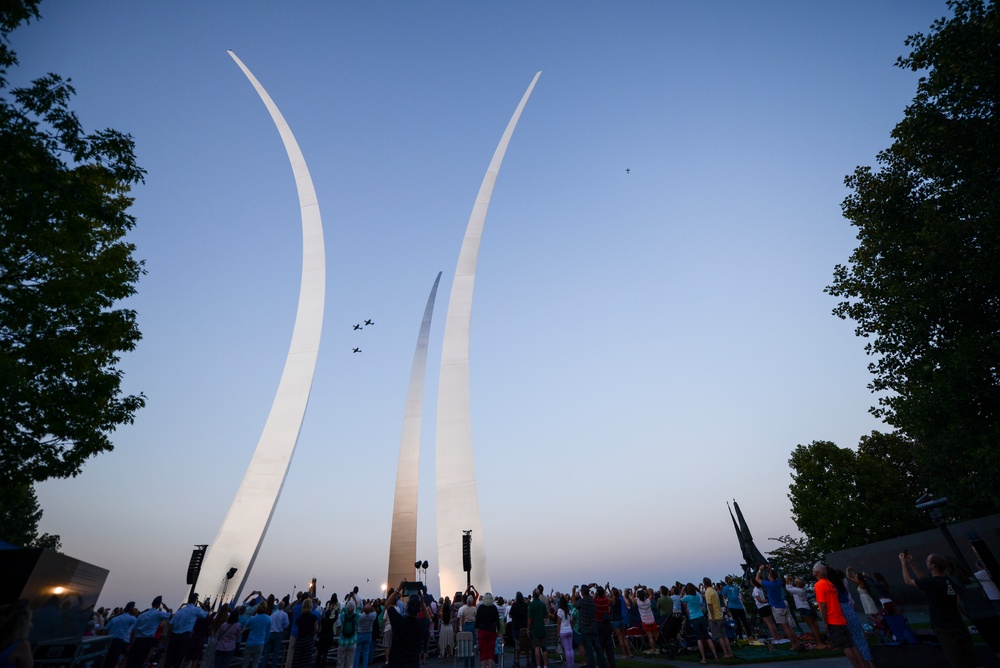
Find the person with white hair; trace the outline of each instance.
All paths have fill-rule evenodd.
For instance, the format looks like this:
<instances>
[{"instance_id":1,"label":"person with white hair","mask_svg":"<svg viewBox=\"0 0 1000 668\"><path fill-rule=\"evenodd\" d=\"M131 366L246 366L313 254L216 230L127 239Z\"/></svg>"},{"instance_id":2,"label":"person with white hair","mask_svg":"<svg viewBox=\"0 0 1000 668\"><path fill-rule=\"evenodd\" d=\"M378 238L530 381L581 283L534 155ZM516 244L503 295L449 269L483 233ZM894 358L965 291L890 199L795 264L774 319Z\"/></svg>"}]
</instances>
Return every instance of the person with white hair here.
<instances>
[{"instance_id":1,"label":"person with white hair","mask_svg":"<svg viewBox=\"0 0 1000 668\"><path fill-rule=\"evenodd\" d=\"M498 609L494 604L494 598L491 592L487 592L482 596L480 604L476 610L475 619L475 626L478 640L480 660L483 668L494 668L496 660L496 644L500 629L500 622Z\"/></svg>"},{"instance_id":2,"label":"person with white hair","mask_svg":"<svg viewBox=\"0 0 1000 668\"><path fill-rule=\"evenodd\" d=\"M357 647L359 620L356 598L351 593L340 613L340 635L338 640L337 661L337 668L353 668L355 655Z\"/></svg>"},{"instance_id":3,"label":"person with white hair","mask_svg":"<svg viewBox=\"0 0 1000 668\"><path fill-rule=\"evenodd\" d=\"M470 594L467 597L464 605L460 608L457 616L460 632L468 632L472 634L475 639L476 635L476 596ZM463 668L473 668L474 660L471 656L463 659Z\"/></svg>"}]
</instances>

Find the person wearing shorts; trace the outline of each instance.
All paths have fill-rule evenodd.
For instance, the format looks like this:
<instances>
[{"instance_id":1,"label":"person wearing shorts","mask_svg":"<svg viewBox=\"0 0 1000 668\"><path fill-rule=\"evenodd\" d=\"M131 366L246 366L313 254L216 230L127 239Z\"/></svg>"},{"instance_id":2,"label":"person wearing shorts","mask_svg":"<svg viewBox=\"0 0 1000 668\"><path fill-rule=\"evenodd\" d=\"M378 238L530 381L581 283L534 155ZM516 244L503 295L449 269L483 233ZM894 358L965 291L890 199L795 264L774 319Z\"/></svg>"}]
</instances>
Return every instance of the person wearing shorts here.
<instances>
[{"instance_id":1,"label":"person wearing shorts","mask_svg":"<svg viewBox=\"0 0 1000 668\"><path fill-rule=\"evenodd\" d=\"M839 602L837 586L828 578L828 567L824 564L818 563L814 566L813 574L817 579L814 591L820 615L827 626L829 643L836 649L842 649L854 668L864 668L864 663L856 647L855 647Z\"/></svg>"},{"instance_id":2,"label":"person wearing shorts","mask_svg":"<svg viewBox=\"0 0 1000 668\"><path fill-rule=\"evenodd\" d=\"M724 658L731 658L734 656L726 633L726 626L720 598L710 578L703 577L704 593L709 622L713 638L721 645L724 653Z\"/></svg>"},{"instance_id":3,"label":"person wearing shorts","mask_svg":"<svg viewBox=\"0 0 1000 668\"><path fill-rule=\"evenodd\" d=\"M735 585L731 576L726 576L725 580L726 584L722 589L720 593L735 624L737 637L743 636L749 638L753 635L751 629L744 605L739 587Z\"/></svg>"},{"instance_id":4,"label":"person wearing shorts","mask_svg":"<svg viewBox=\"0 0 1000 668\"><path fill-rule=\"evenodd\" d=\"M777 629L774 622L771 607L768 603L763 588L758 585L753 590L752 595L760 617L765 623L768 628L772 639L778 638Z\"/></svg>"},{"instance_id":5,"label":"person wearing shorts","mask_svg":"<svg viewBox=\"0 0 1000 668\"><path fill-rule=\"evenodd\" d=\"M547 668L548 662L548 656L545 643L546 637L545 624L548 613L546 606L540 599L539 591L537 589L532 592L532 600L528 607L528 615L529 633L535 657L535 665L541 668Z\"/></svg>"},{"instance_id":6,"label":"person wearing shorts","mask_svg":"<svg viewBox=\"0 0 1000 668\"><path fill-rule=\"evenodd\" d=\"M762 564L758 570L755 580L766 593L767 601L771 608L774 625L780 624L791 642L793 651L801 651L801 646L793 628L791 614L784 599L782 583L778 580L778 573L773 569L769 568L766 564ZM766 573L766 579L762 576Z\"/></svg>"},{"instance_id":7,"label":"person wearing shorts","mask_svg":"<svg viewBox=\"0 0 1000 668\"><path fill-rule=\"evenodd\" d=\"M707 619L702 611L700 598L695 587L691 582L684 586L685 595L681 599L682 606L687 614L692 635L697 639L702 664L707 664L704 646L706 642L712 652L714 660L719 660L714 643L709 639Z\"/></svg>"},{"instance_id":8,"label":"person wearing shorts","mask_svg":"<svg viewBox=\"0 0 1000 668\"><path fill-rule=\"evenodd\" d=\"M793 579L789 575L786 580L786 589L792 596L795 604L796 610L801 618L805 621L813 635L816 643L822 643L822 638L818 622L818 616L809 604L804 587L804 581L800 578Z\"/></svg>"},{"instance_id":9,"label":"person wearing shorts","mask_svg":"<svg viewBox=\"0 0 1000 668\"><path fill-rule=\"evenodd\" d=\"M628 658L632 656L632 651L625 635L628 625L626 618L627 613L623 596L618 588L612 588L612 592L610 608L611 625L615 634L624 657Z\"/></svg>"}]
</instances>

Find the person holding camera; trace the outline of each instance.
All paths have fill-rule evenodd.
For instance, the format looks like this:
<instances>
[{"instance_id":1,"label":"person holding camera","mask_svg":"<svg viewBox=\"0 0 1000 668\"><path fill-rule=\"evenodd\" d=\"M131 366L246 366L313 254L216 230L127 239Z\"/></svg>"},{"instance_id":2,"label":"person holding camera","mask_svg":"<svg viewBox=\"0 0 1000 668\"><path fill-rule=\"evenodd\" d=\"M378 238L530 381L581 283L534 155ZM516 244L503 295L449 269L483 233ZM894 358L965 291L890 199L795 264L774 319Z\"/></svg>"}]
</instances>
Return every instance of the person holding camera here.
<instances>
[{"instance_id":1,"label":"person holding camera","mask_svg":"<svg viewBox=\"0 0 1000 668\"><path fill-rule=\"evenodd\" d=\"M925 592L928 598L931 625L951 665L957 668L982 665L976 653L970 632L966 626L960 611L958 594L947 574L947 558L939 554L929 554L925 561L930 576L925 576L913 562L912 556L907 550L898 554L901 565L904 583Z\"/></svg>"}]
</instances>

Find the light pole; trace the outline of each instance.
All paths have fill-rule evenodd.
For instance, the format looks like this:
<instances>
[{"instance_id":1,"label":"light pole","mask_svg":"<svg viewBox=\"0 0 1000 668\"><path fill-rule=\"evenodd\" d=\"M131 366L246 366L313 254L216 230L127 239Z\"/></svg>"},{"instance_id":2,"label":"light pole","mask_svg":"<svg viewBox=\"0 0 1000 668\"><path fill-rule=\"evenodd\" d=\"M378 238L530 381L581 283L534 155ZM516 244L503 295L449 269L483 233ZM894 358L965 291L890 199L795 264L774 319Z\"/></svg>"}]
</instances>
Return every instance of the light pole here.
<instances>
[{"instance_id":1,"label":"light pole","mask_svg":"<svg viewBox=\"0 0 1000 668\"><path fill-rule=\"evenodd\" d=\"M974 572L947 526L941 509L948 503L948 497L935 498L932 492L925 490L924 494L917 500L915 506L917 510L926 511L931 519L940 530L959 564L969 573Z\"/></svg>"}]
</instances>

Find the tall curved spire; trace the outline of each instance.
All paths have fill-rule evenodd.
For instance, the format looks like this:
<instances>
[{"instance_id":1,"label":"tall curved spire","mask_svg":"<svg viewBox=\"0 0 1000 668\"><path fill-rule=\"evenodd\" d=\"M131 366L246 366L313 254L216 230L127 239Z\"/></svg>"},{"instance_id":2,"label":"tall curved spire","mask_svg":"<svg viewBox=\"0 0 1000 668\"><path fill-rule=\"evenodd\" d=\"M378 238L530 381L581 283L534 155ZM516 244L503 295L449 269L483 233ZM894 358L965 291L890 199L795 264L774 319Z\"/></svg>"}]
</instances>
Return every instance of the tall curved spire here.
<instances>
[{"instance_id":1,"label":"tall curved spire","mask_svg":"<svg viewBox=\"0 0 1000 668\"><path fill-rule=\"evenodd\" d=\"M466 582L463 574L462 543L463 531L472 530L472 581L483 594L491 589L478 504L472 444L469 385L469 343L473 291L481 237L494 185L508 144L525 105L541 73L537 72L529 85L502 135L483 180L470 217L458 260L449 301L443 341L438 397L436 462L436 499L440 590L443 596L466 590Z\"/></svg>"},{"instance_id":2,"label":"tall curved spire","mask_svg":"<svg viewBox=\"0 0 1000 668\"><path fill-rule=\"evenodd\" d=\"M266 107L281 137L294 175L301 214L303 257L298 307L290 346L276 395L255 451L232 504L214 541L208 549L199 578L199 591L216 599L221 594L227 572L235 568L235 575L226 588L226 598L238 598L252 568L272 516L292 458L311 390L321 336L325 295L325 250L322 223L314 187L302 153L286 121L266 91L250 71L233 52L229 50L230 55L248 78Z\"/></svg>"},{"instance_id":3,"label":"tall curved spire","mask_svg":"<svg viewBox=\"0 0 1000 668\"><path fill-rule=\"evenodd\" d=\"M420 451L420 442L426 363L429 335L436 295L442 272L438 272L430 292L419 331L412 365L404 415L397 470L391 530L387 584L395 586L403 579L412 580L416 558L418 487Z\"/></svg>"}]
</instances>

